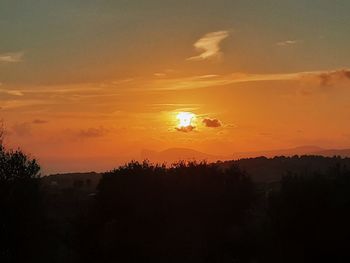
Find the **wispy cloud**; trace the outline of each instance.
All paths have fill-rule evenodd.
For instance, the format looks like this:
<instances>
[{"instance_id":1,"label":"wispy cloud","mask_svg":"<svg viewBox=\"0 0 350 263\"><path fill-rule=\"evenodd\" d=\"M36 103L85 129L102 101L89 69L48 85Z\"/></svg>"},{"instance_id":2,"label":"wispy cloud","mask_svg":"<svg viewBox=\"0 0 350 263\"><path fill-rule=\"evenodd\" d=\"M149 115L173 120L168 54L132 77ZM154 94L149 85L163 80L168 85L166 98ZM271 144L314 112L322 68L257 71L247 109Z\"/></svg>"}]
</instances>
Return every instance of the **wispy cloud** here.
<instances>
[{"instance_id":1,"label":"wispy cloud","mask_svg":"<svg viewBox=\"0 0 350 263\"><path fill-rule=\"evenodd\" d=\"M271 81L286 81L290 80L299 81L310 81L322 86L332 84L336 82L350 80L350 69L338 69L340 70L320 71L301 72L291 73L261 74L237 73L226 75L209 75L180 78L161 80L152 83L153 89L158 90L180 90L204 88L240 83L252 82Z\"/></svg>"},{"instance_id":2,"label":"wispy cloud","mask_svg":"<svg viewBox=\"0 0 350 263\"><path fill-rule=\"evenodd\" d=\"M78 134L79 137L84 138L94 138L103 137L108 132L105 128L101 127L97 128L90 128L85 130L81 130Z\"/></svg>"},{"instance_id":3,"label":"wispy cloud","mask_svg":"<svg viewBox=\"0 0 350 263\"><path fill-rule=\"evenodd\" d=\"M12 126L12 130L14 133L15 134L19 136L27 136L31 135L31 124L27 122L23 122L25 123L17 123Z\"/></svg>"},{"instance_id":4,"label":"wispy cloud","mask_svg":"<svg viewBox=\"0 0 350 263\"><path fill-rule=\"evenodd\" d=\"M170 111L194 111L199 109L202 105L203 104L197 104L179 103L154 103L148 105L152 110L157 111L166 109Z\"/></svg>"},{"instance_id":5,"label":"wispy cloud","mask_svg":"<svg viewBox=\"0 0 350 263\"><path fill-rule=\"evenodd\" d=\"M27 108L35 106L42 106L52 104L52 102L48 102L45 100L34 99L30 99L24 100L17 99L15 100L1 101L1 109L4 110L13 110L21 108Z\"/></svg>"},{"instance_id":6,"label":"wispy cloud","mask_svg":"<svg viewBox=\"0 0 350 263\"><path fill-rule=\"evenodd\" d=\"M279 46L289 46L294 45L302 42L299 40L285 40L283 41L277 42L276 45Z\"/></svg>"},{"instance_id":7,"label":"wispy cloud","mask_svg":"<svg viewBox=\"0 0 350 263\"><path fill-rule=\"evenodd\" d=\"M321 85L326 86L328 86L332 84L337 81L346 80L350 81L350 69L339 69L341 70L337 70L320 72L315 76L319 79Z\"/></svg>"},{"instance_id":8,"label":"wispy cloud","mask_svg":"<svg viewBox=\"0 0 350 263\"><path fill-rule=\"evenodd\" d=\"M161 78L163 77L166 77L166 74L161 72L158 72L153 74L155 78L156 77Z\"/></svg>"},{"instance_id":9,"label":"wispy cloud","mask_svg":"<svg viewBox=\"0 0 350 263\"><path fill-rule=\"evenodd\" d=\"M0 54L0 62L7 63L17 63L22 61L24 53L22 52L13 52L11 53L4 53Z\"/></svg>"},{"instance_id":10,"label":"wispy cloud","mask_svg":"<svg viewBox=\"0 0 350 263\"><path fill-rule=\"evenodd\" d=\"M221 76L217 75L213 75L195 76L189 77L160 80L155 82L151 84L154 90L181 90L192 89L205 88L215 86L219 86L237 83L252 82L264 81L281 80L285 80L298 79L300 73L280 74L255 74L233 73L235 74L223 75Z\"/></svg>"},{"instance_id":11,"label":"wispy cloud","mask_svg":"<svg viewBox=\"0 0 350 263\"><path fill-rule=\"evenodd\" d=\"M21 92L23 91L18 90L14 90L0 89L0 93L3 93L14 96L22 96L25 95Z\"/></svg>"},{"instance_id":12,"label":"wispy cloud","mask_svg":"<svg viewBox=\"0 0 350 263\"><path fill-rule=\"evenodd\" d=\"M190 125L189 126L181 127L176 127L175 129L180 132L185 132L185 133L193 131L195 128L194 126Z\"/></svg>"},{"instance_id":13,"label":"wispy cloud","mask_svg":"<svg viewBox=\"0 0 350 263\"><path fill-rule=\"evenodd\" d=\"M194 46L197 50L203 52L197 56L194 56L187 59L188 60L192 61L196 61L219 57L221 54L220 48L220 44L223 40L229 36L229 35L228 31L216 31L218 32L214 32L208 33L201 38L196 42L195 41Z\"/></svg>"},{"instance_id":14,"label":"wispy cloud","mask_svg":"<svg viewBox=\"0 0 350 263\"><path fill-rule=\"evenodd\" d=\"M34 124L45 124L49 122L46 120L39 119L35 119L31 122Z\"/></svg>"}]
</instances>

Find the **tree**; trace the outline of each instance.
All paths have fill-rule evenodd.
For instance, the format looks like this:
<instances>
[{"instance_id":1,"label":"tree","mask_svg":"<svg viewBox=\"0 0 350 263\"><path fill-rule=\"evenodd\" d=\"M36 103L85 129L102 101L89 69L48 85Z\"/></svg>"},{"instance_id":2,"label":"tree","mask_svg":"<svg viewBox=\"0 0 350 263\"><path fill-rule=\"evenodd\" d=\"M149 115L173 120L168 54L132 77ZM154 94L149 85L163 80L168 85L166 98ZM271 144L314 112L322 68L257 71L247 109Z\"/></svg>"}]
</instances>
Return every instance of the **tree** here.
<instances>
[{"instance_id":1,"label":"tree","mask_svg":"<svg viewBox=\"0 0 350 263\"><path fill-rule=\"evenodd\" d=\"M3 123L4 122L0 121L0 148L2 148L3 142L4 132Z\"/></svg>"},{"instance_id":2,"label":"tree","mask_svg":"<svg viewBox=\"0 0 350 263\"><path fill-rule=\"evenodd\" d=\"M347 244L349 244L350 227L349 223L350 217L350 171L337 165L327 173L323 174L299 175L289 175L284 177L281 182L281 187L279 191L275 192L270 195L268 212L275 241L276 247L275 251L279 251L281 258L276 262L349 262L350 258L348 251Z\"/></svg>"},{"instance_id":3,"label":"tree","mask_svg":"<svg viewBox=\"0 0 350 263\"><path fill-rule=\"evenodd\" d=\"M40 168L35 159L29 157L20 150L8 150L4 147L3 142L4 130L1 124L0 131L0 223L0 262L8 262L27 261L34 258L34 254L38 250L34 247L39 244L40 232L42 217L41 197L39 187L39 174Z\"/></svg>"},{"instance_id":4,"label":"tree","mask_svg":"<svg viewBox=\"0 0 350 263\"><path fill-rule=\"evenodd\" d=\"M80 240L81 250L90 252L83 262L132 262L136 261L149 262L217 262L224 258L229 262L243 260L251 255L247 251L248 244L243 239L245 234L244 224L250 216L249 211L254 201L254 188L248 176L236 167L221 169L216 165L203 162L180 162L168 168L164 165L155 165L146 161L141 163L137 162L132 162L104 174L98 187L97 201L95 209L87 220L83 220Z\"/></svg>"},{"instance_id":5,"label":"tree","mask_svg":"<svg viewBox=\"0 0 350 263\"><path fill-rule=\"evenodd\" d=\"M38 164L35 159L32 159L20 150L7 150L3 144L4 132L3 124L1 122L0 127L0 183L4 184L5 183L21 181L34 180L38 179L39 177L40 166Z\"/></svg>"}]
</instances>

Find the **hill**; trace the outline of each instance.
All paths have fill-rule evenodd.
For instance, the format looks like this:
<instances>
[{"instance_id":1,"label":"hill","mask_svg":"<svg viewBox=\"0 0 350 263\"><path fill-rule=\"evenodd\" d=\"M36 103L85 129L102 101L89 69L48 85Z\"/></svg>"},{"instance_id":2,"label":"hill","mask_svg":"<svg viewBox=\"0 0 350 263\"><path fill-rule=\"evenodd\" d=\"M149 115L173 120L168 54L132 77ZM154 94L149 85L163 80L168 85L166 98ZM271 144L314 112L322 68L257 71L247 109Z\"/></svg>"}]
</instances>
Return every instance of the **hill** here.
<instances>
[{"instance_id":1,"label":"hill","mask_svg":"<svg viewBox=\"0 0 350 263\"><path fill-rule=\"evenodd\" d=\"M288 173L305 175L315 173L313 172L323 173L336 166L345 166L350 168L350 158L330 157L315 155L305 155L303 156L296 156L290 157L282 156L270 158L264 157L249 158L227 161L222 163L223 167L226 167L236 165L247 172L255 182L268 182L279 181L281 177L288 174Z\"/></svg>"},{"instance_id":2,"label":"hill","mask_svg":"<svg viewBox=\"0 0 350 263\"><path fill-rule=\"evenodd\" d=\"M232 158L226 156L214 155L205 153L191 149L183 148L170 148L163 151L159 151L143 150L141 153L141 159L146 159L152 162L163 163L171 164L179 161L180 160L186 161L201 160L205 160L209 162L215 162L219 160L227 160Z\"/></svg>"}]
</instances>

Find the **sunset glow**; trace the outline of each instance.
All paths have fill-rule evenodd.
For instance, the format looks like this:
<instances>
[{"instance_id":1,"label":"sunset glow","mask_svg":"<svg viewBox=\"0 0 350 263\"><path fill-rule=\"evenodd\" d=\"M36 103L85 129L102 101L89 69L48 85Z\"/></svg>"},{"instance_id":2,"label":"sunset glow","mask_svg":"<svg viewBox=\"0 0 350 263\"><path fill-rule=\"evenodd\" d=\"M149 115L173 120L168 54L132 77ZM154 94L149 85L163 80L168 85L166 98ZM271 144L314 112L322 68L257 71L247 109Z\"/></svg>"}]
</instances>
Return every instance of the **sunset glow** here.
<instances>
[{"instance_id":1,"label":"sunset glow","mask_svg":"<svg viewBox=\"0 0 350 263\"><path fill-rule=\"evenodd\" d=\"M350 240L350 0L0 0L0 263L25 262L56 262L85 263L134 262L217 263L238 262L273 263L308 262L350 262L350 255L346 248Z\"/></svg>"},{"instance_id":2,"label":"sunset glow","mask_svg":"<svg viewBox=\"0 0 350 263\"><path fill-rule=\"evenodd\" d=\"M308 145L331 149L350 147L350 107L349 102L350 60L348 27L350 2L342 0L335 4L331 1L320 1L319 10L331 10L337 15L321 16L322 12L308 12L308 2L287 0L276 5L275 1L254 1L255 5L240 1L192 1L186 4L166 1L72 1L30 1L33 4L19 5L9 1L0 6L0 31L4 37L0 45L0 115L5 127L5 142L11 148L20 148L36 157L42 165L44 172L99 170L109 169L130 160L145 158L143 152L182 148L230 158L238 154L291 148ZM291 17L298 17L299 23L291 23Z\"/></svg>"},{"instance_id":3,"label":"sunset glow","mask_svg":"<svg viewBox=\"0 0 350 263\"><path fill-rule=\"evenodd\" d=\"M193 123L192 123L195 117L195 115L193 113L189 112L179 112L176 117L179 123L178 124L178 128L182 128L190 126L193 126Z\"/></svg>"}]
</instances>

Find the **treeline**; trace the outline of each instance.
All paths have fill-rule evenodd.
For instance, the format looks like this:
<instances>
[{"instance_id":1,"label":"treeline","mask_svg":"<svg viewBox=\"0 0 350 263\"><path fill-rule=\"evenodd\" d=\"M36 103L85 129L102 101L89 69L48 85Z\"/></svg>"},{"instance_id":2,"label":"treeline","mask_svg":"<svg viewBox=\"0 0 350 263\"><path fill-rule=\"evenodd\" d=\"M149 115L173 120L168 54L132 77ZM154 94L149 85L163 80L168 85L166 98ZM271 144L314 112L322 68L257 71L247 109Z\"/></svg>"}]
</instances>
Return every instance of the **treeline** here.
<instances>
[{"instance_id":1,"label":"treeline","mask_svg":"<svg viewBox=\"0 0 350 263\"><path fill-rule=\"evenodd\" d=\"M236 245L232 246L232 253L242 253L241 241L230 238L230 232L239 230L242 237L244 231L241 227L249 221L249 210L252 206L256 198L253 185L248 177L235 167L225 170L219 170L216 166L203 163L180 163L170 168L145 163L132 162L113 171L104 174L98 188L97 202L96 209L87 227L80 232L87 234L94 225L95 235L93 239L81 238L88 241L82 251L94 251L95 253L85 260L109 262L125 261L136 262L198 262L206 259L212 262L218 261L218 256L224 253L223 248L229 241Z\"/></svg>"},{"instance_id":2,"label":"treeline","mask_svg":"<svg viewBox=\"0 0 350 263\"><path fill-rule=\"evenodd\" d=\"M316 155L296 155L294 156L278 156L271 158L264 157L248 158L229 161L222 162L221 165L225 167L236 165L247 172L255 183L263 183L276 181L280 181L282 177L291 172L295 174L304 175L305 176L316 173L328 173L330 168L331 169L337 165L350 167L350 158L343 158L339 156L328 157Z\"/></svg>"},{"instance_id":3,"label":"treeline","mask_svg":"<svg viewBox=\"0 0 350 263\"><path fill-rule=\"evenodd\" d=\"M41 184L38 164L19 151L9 151L0 146L0 262L193 262L349 262L350 258L348 251L350 228L350 173L344 165L336 165L324 172L299 174L291 173L284 175L280 182L272 184L259 184L252 181L249 175L236 166L190 162L181 162L170 167L143 162L131 162L114 170L104 173L94 194L87 192L85 188L76 186L58 191Z\"/></svg>"}]
</instances>

